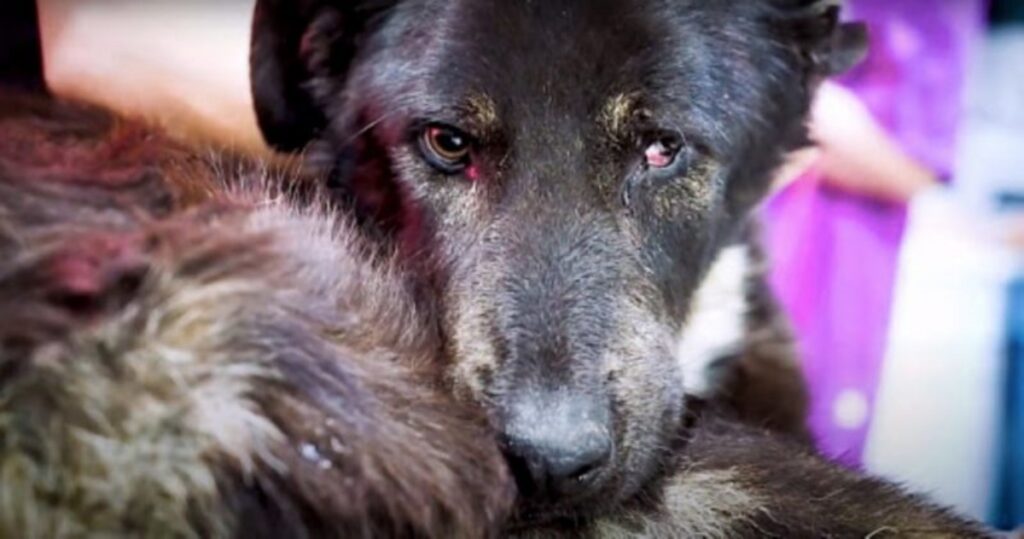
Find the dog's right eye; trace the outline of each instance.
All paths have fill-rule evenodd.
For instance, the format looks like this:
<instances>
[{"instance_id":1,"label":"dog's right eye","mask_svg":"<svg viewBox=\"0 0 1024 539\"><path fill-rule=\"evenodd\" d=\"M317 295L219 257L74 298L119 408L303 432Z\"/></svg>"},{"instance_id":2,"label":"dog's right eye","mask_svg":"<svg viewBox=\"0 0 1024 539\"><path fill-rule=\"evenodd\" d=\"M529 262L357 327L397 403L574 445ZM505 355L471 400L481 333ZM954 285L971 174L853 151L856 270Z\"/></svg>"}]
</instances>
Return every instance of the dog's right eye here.
<instances>
[{"instance_id":1,"label":"dog's right eye","mask_svg":"<svg viewBox=\"0 0 1024 539\"><path fill-rule=\"evenodd\" d=\"M470 154L472 146L471 138L460 130L450 126L439 124L429 124L423 128L419 141L420 150L427 162L433 167L446 174L456 174L465 170L470 165Z\"/></svg>"}]
</instances>

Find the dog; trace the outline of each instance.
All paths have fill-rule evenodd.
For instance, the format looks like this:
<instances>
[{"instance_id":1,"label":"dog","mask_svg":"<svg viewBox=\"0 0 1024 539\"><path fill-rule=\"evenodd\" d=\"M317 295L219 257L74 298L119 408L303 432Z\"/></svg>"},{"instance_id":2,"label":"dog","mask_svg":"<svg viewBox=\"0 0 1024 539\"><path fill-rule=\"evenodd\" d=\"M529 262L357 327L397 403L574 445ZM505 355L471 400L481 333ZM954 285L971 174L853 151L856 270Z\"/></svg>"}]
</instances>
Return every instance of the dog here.
<instances>
[{"instance_id":1,"label":"dog","mask_svg":"<svg viewBox=\"0 0 1024 539\"><path fill-rule=\"evenodd\" d=\"M336 197L372 236L405 254L440 309L450 382L459 398L482 405L501 435L525 500L524 518L541 520L604 510L636 495L672 453L670 439L684 412L684 388L703 400L732 399L751 422L802 435L806 398L788 336L758 274L748 213L767 191L770 177L785 152L806 143L805 117L814 87L821 79L844 70L863 54L863 28L837 22L837 7L828 2L793 2L781 0L536 2L456 1L285 2L266 0L257 4L251 58L254 101L266 140L282 151L304 150L312 167L327 177Z\"/></svg>"},{"instance_id":2,"label":"dog","mask_svg":"<svg viewBox=\"0 0 1024 539\"><path fill-rule=\"evenodd\" d=\"M289 188L268 188L247 166L205 161L145 134L124 141L122 128L91 130L43 112L11 121L4 135L0 286L4 289L0 415L4 420L4 497L3 530L41 534L392 536L820 536L904 531L985 537L986 530L886 483L839 470L786 431L802 421L798 405L764 409L746 398L801 384L766 382L757 369L794 376L784 331L751 331L781 324L759 288L748 216L784 151L806 141L802 123L815 82L856 60L863 36L825 3L777 0L536 2L373 0L358 2L260 2L253 33L253 88L264 133L280 150L306 149L309 183L288 177ZM699 325L719 308L715 283L740 294L739 307L725 310L727 333L706 343ZM687 369L700 376L685 396Z\"/></svg>"},{"instance_id":3,"label":"dog","mask_svg":"<svg viewBox=\"0 0 1024 539\"><path fill-rule=\"evenodd\" d=\"M689 409L670 437L673 453L633 496L599 514L581 512L575 518L529 521L516 513L516 485L496 431L476 404L452 397L437 309L393 253L384 252L332 204L317 182L287 164L269 164L183 147L152 130L87 107L0 94L0 417L0 535L7 537L107 536L212 537L787 537L860 536L884 533L985 537L986 530L882 481L844 470L783 433L749 425L713 407Z\"/></svg>"},{"instance_id":4,"label":"dog","mask_svg":"<svg viewBox=\"0 0 1024 539\"><path fill-rule=\"evenodd\" d=\"M723 408L746 422L805 440L806 398L789 335L761 275L750 212L767 191L772 173L786 152L806 144L805 114L817 83L854 65L865 52L864 27L838 23L838 5L826 1L738 0L715 2L411 0L352 2L262 0L257 6L251 59L253 96L266 140L282 151L304 150L312 167L325 176L337 199L377 241L391 244L411 266L439 310L448 377L456 396L483 408L501 439L521 497L516 519L525 527L592 519L644 494L678 455L677 432L688 409Z\"/></svg>"}]
</instances>

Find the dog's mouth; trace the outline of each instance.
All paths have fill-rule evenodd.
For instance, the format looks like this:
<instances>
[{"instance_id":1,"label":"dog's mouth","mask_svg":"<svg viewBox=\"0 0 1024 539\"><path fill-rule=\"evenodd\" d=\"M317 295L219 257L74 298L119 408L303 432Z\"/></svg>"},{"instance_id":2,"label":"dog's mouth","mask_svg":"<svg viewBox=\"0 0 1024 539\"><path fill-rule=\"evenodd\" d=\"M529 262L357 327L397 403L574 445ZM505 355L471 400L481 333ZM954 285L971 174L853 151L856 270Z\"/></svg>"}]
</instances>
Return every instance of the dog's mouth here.
<instances>
[{"instance_id":1,"label":"dog's mouth","mask_svg":"<svg viewBox=\"0 0 1024 539\"><path fill-rule=\"evenodd\" d=\"M519 507L507 527L508 532L513 533L526 530L535 531L539 529L545 529L565 531L570 531L579 528L597 516L600 512L593 510L589 510L585 507L572 507L556 508L527 503Z\"/></svg>"},{"instance_id":2,"label":"dog's mouth","mask_svg":"<svg viewBox=\"0 0 1024 539\"><path fill-rule=\"evenodd\" d=\"M619 490L620 486L613 478L606 478L601 485L595 485L592 490L582 495L562 498L553 498L549 496L534 496L524 493L520 486L520 495L515 512L508 527L512 530L546 528L571 531L600 516L604 511L621 502L624 494Z\"/></svg>"},{"instance_id":3,"label":"dog's mouth","mask_svg":"<svg viewBox=\"0 0 1024 539\"><path fill-rule=\"evenodd\" d=\"M520 495L515 512L506 527L509 533L543 530L566 533L572 536L584 533L584 528L611 511L631 507L641 510L649 510L664 487L663 478L665 469L673 469L678 463L674 456L688 442L687 429L692 426L692 419L688 413L682 422L679 435L665 443L666 450L664 455L654 459L652 467L632 489L612 477L600 488L581 498L568 500L555 500L529 497Z\"/></svg>"}]
</instances>

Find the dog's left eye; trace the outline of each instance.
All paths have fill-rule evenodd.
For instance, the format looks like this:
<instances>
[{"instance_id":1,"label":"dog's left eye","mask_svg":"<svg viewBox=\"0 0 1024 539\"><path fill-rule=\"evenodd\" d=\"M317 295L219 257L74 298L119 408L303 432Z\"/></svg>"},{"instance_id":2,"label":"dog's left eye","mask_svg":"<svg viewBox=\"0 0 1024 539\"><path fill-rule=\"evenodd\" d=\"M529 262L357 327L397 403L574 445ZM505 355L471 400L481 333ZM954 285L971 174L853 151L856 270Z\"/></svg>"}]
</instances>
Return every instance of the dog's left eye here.
<instances>
[{"instance_id":1,"label":"dog's left eye","mask_svg":"<svg viewBox=\"0 0 1024 539\"><path fill-rule=\"evenodd\" d=\"M642 159L639 166L629 176L623 185L622 196L622 201L625 206L630 207L636 190L642 186L656 186L687 175L695 155L695 149L690 146L680 133L672 131L655 131L641 138L643 145Z\"/></svg>"},{"instance_id":2,"label":"dog's left eye","mask_svg":"<svg viewBox=\"0 0 1024 539\"><path fill-rule=\"evenodd\" d=\"M466 169L470 163L470 154L472 146L471 137L459 130L450 126L439 124L430 124L424 127L419 138L420 150L427 162L444 174L456 174Z\"/></svg>"},{"instance_id":3,"label":"dog's left eye","mask_svg":"<svg viewBox=\"0 0 1024 539\"><path fill-rule=\"evenodd\" d=\"M675 164L683 147L683 141L678 135L670 133L663 133L656 137L644 150L644 163L646 168L653 169L666 169Z\"/></svg>"}]
</instances>

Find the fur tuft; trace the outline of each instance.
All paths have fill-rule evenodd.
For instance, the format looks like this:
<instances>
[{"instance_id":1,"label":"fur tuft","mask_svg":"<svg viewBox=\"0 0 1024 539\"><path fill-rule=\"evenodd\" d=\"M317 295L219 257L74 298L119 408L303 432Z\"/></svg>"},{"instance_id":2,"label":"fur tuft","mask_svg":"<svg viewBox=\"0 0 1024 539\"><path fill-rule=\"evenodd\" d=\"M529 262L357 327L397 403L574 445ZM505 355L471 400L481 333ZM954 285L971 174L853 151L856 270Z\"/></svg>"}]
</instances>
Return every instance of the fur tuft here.
<instances>
[{"instance_id":1,"label":"fur tuft","mask_svg":"<svg viewBox=\"0 0 1024 539\"><path fill-rule=\"evenodd\" d=\"M432 322L414 304L409 291L389 262L376 255L315 194L281 186L268 171L228 160L178 159L173 145L156 137L131 136L136 151L96 170L89 166L104 149L127 144L118 137L134 128L101 116L72 114L55 130L40 105L21 118L4 117L5 143L0 159L0 321L0 536L118 535L196 537L265 536L485 536L495 533L512 497L502 457L481 419L449 398L434 375L437 344ZM47 142L35 149L69 146L58 164L13 150L19 137Z\"/></svg>"}]
</instances>

